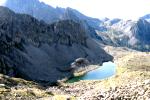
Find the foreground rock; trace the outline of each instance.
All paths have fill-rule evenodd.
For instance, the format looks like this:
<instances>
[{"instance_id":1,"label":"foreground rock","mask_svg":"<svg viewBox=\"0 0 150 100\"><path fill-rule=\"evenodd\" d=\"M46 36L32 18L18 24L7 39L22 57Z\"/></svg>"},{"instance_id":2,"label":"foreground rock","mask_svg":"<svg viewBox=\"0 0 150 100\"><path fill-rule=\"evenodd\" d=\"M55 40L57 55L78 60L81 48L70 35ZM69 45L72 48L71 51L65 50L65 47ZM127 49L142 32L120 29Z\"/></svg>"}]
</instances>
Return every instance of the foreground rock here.
<instances>
[{"instance_id":1,"label":"foreground rock","mask_svg":"<svg viewBox=\"0 0 150 100\"><path fill-rule=\"evenodd\" d=\"M62 79L68 77L72 76L73 72L72 70L63 70L71 68L71 63L76 59L81 57L88 60L92 64L102 64L102 62L108 61L112 60L112 56L111 56L104 51L98 43L89 36L83 26L70 20L62 21L50 25L43 23L45 22L40 22L34 18L28 15L17 14L8 9L4 7L0 7L0 61L0 72L7 75L21 77L39 82L47 82L52 83Z\"/></svg>"}]
</instances>

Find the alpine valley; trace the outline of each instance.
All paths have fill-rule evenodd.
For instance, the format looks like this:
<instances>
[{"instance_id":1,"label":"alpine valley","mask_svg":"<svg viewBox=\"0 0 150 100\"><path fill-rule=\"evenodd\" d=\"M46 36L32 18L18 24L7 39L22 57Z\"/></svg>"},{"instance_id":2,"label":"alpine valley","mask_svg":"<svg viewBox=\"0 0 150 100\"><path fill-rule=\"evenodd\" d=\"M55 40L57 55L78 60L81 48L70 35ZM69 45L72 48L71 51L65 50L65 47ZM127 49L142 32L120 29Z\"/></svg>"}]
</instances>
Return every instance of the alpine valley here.
<instances>
[{"instance_id":1,"label":"alpine valley","mask_svg":"<svg viewBox=\"0 0 150 100\"><path fill-rule=\"evenodd\" d=\"M44 100L150 100L150 59L150 14L141 17L137 20L125 20L117 18L113 19L106 18L102 19L89 17L72 8L67 8L53 7L37 0L6 0L4 6L0 6L0 99L5 100L37 100L35 99ZM110 61L114 62L117 70L115 76L102 80L84 80L72 83L66 83L67 80L74 77L81 76L96 68L104 63Z\"/></svg>"}]
</instances>

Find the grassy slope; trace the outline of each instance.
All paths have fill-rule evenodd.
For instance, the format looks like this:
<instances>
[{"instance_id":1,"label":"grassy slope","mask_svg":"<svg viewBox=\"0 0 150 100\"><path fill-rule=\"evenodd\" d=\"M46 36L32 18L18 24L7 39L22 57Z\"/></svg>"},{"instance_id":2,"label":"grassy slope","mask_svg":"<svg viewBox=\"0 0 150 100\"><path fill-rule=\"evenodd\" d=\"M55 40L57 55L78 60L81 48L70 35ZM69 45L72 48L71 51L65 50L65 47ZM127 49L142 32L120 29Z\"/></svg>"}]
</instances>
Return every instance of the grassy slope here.
<instances>
[{"instance_id":1,"label":"grassy slope","mask_svg":"<svg viewBox=\"0 0 150 100\"><path fill-rule=\"evenodd\" d=\"M73 100L76 98L85 97L89 99L93 99L94 97L98 97L100 92L107 93L108 91L112 91L112 90L117 88L121 89L118 91L128 91L132 92L128 95L132 96L136 94L135 90L137 89L130 89L135 87L133 86L138 86L135 88L139 89L139 87L143 86L145 92L146 89L146 92L150 92L149 84L147 89L147 85L144 82L149 79L150 75L150 53L143 53L135 51L131 51L126 49L120 48L106 47L105 49L111 54L115 57L114 63L115 62L117 66L117 74L114 76L108 79L101 81L83 81L72 83L68 83L60 84L60 86L52 87L43 87L33 82L26 81L22 79L16 78L11 78L0 74L0 99L6 99L10 98L13 100L17 98L20 99L35 99L39 98L48 99L48 100L53 97L57 100L65 100L66 98L70 98ZM115 95L120 95L120 96L124 95L123 92L115 93L117 92L113 92L110 94Z\"/></svg>"},{"instance_id":2,"label":"grassy slope","mask_svg":"<svg viewBox=\"0 0 150 100\"><path fill-rule=\"evenodd\" d=\"M13 78L0 74L0 100L14 100L18 99L19 100L24 99L28 100L29 99L34 99L42 97L52 96L53 94L49 92L46 92L44 88L41 86L33 82L24 80L19 78Z\"/></svg>"},{"instance_id":3,"label":"grassy slope","mask_svg":"<svg viewBox=\"0 0 150 100\"><path fill-rule=\"evenodd\" d=\"M69 89L71 90L66 92L69 93L67 94L74 93L72 94L78 97L87 97L83 99L94 99L94 97L98 97L100 94L98 93L102 92L103 94L107 93L109 94L110 92L110 98L114 99L125 98L126 95L129 96L129 99L133 99L134 97L139 99L140 97L140 91L144 91L144 93L141 97L141 100L149 98L148 95L150 96L150 83L148 84L144 83L147 81L150 81L149 79L150 75L150 55L149 53L141 52L134 51L123 48L106 47L105 49L116 58L115 59L114 61L117 66L117 74L114 76L105 80L101 81L82 81L71 84L66 84L68 85L64 87L64 90L69 90ZM115 89L118 91L113 91L113 89ZM115 95L119 95L116 98L115 97Z\"/></svg>"}]
</instances>

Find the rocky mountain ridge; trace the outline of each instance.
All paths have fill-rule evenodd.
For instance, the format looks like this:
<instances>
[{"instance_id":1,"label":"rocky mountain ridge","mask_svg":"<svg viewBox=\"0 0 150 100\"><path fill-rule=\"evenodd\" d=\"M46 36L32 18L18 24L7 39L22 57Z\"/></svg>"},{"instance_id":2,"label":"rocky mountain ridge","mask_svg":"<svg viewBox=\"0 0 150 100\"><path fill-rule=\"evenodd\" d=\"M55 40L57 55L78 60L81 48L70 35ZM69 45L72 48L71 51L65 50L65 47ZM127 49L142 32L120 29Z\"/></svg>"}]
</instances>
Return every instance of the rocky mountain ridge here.
<instances>
[{"instance_id":1,"label":"rocky mountain ridge","mask_svg":"<svg viewBox=\"0 0 150 100\"><path fill-rule=\"evenodd\" d=\"M124 46L134 49L142 51L150 51L150 39L149 35L150 36L149 32L150 30L149 25L150 27L150 23L143 19L140 19L136 21L128 20L127 21L121 20L116 23L109 25L111 24L107 25L109 24L107 23L111 21L108 21L103 25L107 27L107 31L103 32L103 33L99 31L97 32L103 39L103 41L107 42L105 43L109 45L109 44L117 46L122 46L122 47Z\"/></svg>"},{"instance_id":2,"label":"rocky mountain ridge","mask_svg":"<svg viewBox=\"0 0 150 100\"><path fill-rule=\"evenodd\" d=\"M90 25L94 25L92 26L98 27L99 25L102 21L98 19L89 17L84 15L76 10L68 7L69 8L63 8L57 7L55 8L51 6L44 3L45 2L41 2L38 0L6 0L5 6L9 8L18 13L28 14L40 20L44 20L47 23L51 23L61 20L66 20L70 19L76 21L85 21Z\"/></svg>"},{"instance_id":3,"label":"rocky mountain ridge","mask_svg":"<svg viewBox=\"0 0 150 100\"><path fill-rule=\"evenodd\" d=\"M80 58L84 58L88 60L92 64L102 64L103 62L112 60L112 56L106 53L96 41L97 40L93 40L82 25L71 20L66 20L57 22L50 25L45 23L46 22L41 22L34 18L29 15L23 14L17 14L5 7L0 7L0 46L1 44L0 53L0 72L12 76L17 76L32 80L39 82L49 82L51 83L64 78L72 75L74 69L71 68L71 63L75 61L75 59ZM60 70L63 69L63 72Z\"/></svg>"},{"instance_id":4,"label":"rocky mountain ridge","mask_svg":"<svg viewBox=\"0 0 150 100\"><path fill-rule=\"evenodd\" d=\"M95 39L100 39L100 37L96 34L94 30L96 29L99 30L105 30L105 27L101 26L101 27L99 26L102 21L98 19L89 17L85 15L74 9L67 7L68 8L63 8L57 7L55 8L51 6L44 3L45 2L41 2L38 0L6 0L5 6L9 8L15 12L18 13L31 15L32 16L39 20L43 20L45 22L49 24L62 20L72 20L78 23L83 24L84 28L85 26L86 30L88 30L90 35Z\"/></svg>"},{"instance_id":5,"label":"rocky mountain ridge","mask_svg":"<svg viewBox=\"0 0 150 100\"><path fill-rule=\"evenodd\" d=\"M38 20L42 20L46 22L47 23L51 23L56 22L60 20L72 20L78 23L82 24L82 25L94 39L97 39L104 44L122 47L127 47L138 50L143 51L150 51L149 40L148 31L149 33L149 24L145 21L148 21L149 16L147 15L146 15L142 17L137 21L127 20L117 19L119 18L111 19L105 18L101 20L94 18L88 17L76 10L71 8L61 8L57 7L55 8L51 7L51 6L39 1L40 0L7 0L5 4L5 6L9 8L18 13L23 13L28 14L38 19ZM139 23L142 22L143 20L143 23ZM103 41L102 39L103 36Z\"/></svg>"}]
</instances>

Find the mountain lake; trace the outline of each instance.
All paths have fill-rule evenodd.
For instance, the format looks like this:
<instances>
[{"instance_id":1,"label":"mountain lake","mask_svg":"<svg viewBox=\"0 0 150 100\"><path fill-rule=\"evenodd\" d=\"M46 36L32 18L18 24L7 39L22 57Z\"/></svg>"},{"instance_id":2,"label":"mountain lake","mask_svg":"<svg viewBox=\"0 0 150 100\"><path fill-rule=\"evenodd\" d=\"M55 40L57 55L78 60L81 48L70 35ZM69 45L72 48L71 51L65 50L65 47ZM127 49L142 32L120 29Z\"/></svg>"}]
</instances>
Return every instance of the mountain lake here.
<instances>
[{"instance_id":1,"label":"mountain lake","mask_svg":"<svg viewBox=\"0 0 150 100\"><path fill-rule=\"evenodd\" d=\"M115 75L116 71L116 65L114 63L110 62L106 62L104 63L103 64L103 65L96 69L89 72L82 76L76 77L73 78L67 81L67 82L71 83L76 82L82 80L99 80L106 79L114 75Z\"/></svg>"}]
</instances>

